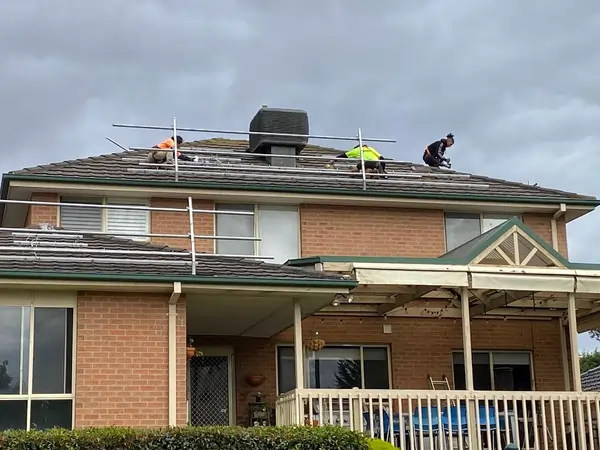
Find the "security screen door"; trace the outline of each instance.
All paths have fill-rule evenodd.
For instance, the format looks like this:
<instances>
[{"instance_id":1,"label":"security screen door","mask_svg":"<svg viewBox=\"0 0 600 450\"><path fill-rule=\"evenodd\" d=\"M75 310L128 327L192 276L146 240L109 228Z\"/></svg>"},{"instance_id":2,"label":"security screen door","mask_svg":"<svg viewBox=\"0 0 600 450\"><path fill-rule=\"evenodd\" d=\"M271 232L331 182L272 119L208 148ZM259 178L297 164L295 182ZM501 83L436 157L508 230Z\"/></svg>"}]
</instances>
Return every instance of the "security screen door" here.
<instances>
[{"instance_id":1,"label":"security screen door","mask_svg":"<svg viewBox=\"0 0 600 450\"><path fill-rule=\"evenodd\" d=\"M192 426L207 426L230 425L231 411L230 379L231 373L230 366L232 357L226 356L198 356L190 359L189 395L190 403L190 421Z\"/></svg>"}]
</instances>

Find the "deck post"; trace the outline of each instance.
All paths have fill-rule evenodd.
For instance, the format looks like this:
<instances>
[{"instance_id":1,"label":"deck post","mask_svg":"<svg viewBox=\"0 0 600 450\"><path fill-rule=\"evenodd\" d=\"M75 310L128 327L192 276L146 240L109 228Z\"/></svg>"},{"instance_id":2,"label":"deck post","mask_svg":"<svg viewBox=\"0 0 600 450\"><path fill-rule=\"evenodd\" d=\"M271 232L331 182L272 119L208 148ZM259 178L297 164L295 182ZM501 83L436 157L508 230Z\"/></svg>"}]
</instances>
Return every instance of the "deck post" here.
<instances>
[{"instance_id":1,"label":"deck post","mask_svg":"<svg viewBox=\"0 0 600 450\"><path fill-rule=\"evenodd\" d=\"M573 389L576 393L581 393L582 389L580 365L579 359L577 321L576 312L576 296L574 292L568 292L568 318L571 358ZM571 432L577 432L579 444L579 448L587 448L586 444L585 425L585 417L581 398L577 398L576 402L577 408L576 412L577 418L577 431L571 425Z\"/></svg>"},{"instance_id":2,"label":"deck post","mask_svg":"<svg viewBox=\"0 0 600 450\"><path fill-rule=\"evenodd\" d=\"M568 320L570 343L572 368L573 388L574 392L581 392L582 390L580 366L579 367L578 335L576 317L576 312L575 293L568 293Z\"/></svg>"},{"instance_id":3,"label":"deck post","mask_svg":"<svg viewBox=\"0 0 600 450\"><path fill-rule=\"evenodd\" d=\"M302 330L302 310L300 300L295 297L293 301L294 315L294 343L295 365L296 389L304 389L304 358L303 353Z\"/></svg>"},{"instance_id":4,"label":"deck post","mask_svg":"<svg viewBox=\"0 0 600 450\"><path fill-rule=\"evenodd\" d=\"M461 294L461 317L463 337L463 356L464 360L466 389L469 394L472 394L474 390L472 357L472 349L471 340L469 292L467 287L462 287ZM468 434L469 448L476 448L477 438L476 410L477 404L475 401L470 399L471 395L469 395L466 403L467 411L467 430Z\"/></svg>"}]
</instances>

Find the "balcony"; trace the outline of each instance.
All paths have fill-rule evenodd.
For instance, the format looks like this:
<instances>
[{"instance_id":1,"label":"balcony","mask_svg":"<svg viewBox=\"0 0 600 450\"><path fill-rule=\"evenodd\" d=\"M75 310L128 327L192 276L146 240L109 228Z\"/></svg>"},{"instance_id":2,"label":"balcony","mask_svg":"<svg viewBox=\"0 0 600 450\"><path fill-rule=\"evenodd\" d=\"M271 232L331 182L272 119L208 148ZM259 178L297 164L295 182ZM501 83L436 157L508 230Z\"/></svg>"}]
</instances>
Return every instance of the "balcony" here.
<instances>
[{"instance_id":1,"label":"balcony","mask_svg":"<svg viewBox=\"0 0 600 450\"><path fill-rule=\"evenodd\" d=\"M597 415L600 410L600 395L596 393L568 392L555 392L392 390L371 390L357 389L347 390L295 389L279 396L276 405L276 423L280 426L343 426L384 440L403 450L450 449L504 449L508 443L516 444L519 449L535 450L600 449Z\"/></svg>"}]
</instances>

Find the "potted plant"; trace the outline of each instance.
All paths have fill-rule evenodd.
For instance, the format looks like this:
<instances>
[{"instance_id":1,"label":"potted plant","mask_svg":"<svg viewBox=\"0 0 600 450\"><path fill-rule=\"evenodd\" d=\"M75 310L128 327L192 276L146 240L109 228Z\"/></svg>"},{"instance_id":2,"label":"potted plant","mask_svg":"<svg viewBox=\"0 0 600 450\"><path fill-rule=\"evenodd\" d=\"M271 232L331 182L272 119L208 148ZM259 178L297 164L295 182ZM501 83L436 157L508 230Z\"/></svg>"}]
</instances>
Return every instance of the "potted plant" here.
<instances>
[{"instance_id":1,"label":"potted plant","mask_svg":"<svg viewBox=\"0 0 600 450\"><path fill-rule=\"evenodd\" d=\"M323 349L325 345L325 341L321 339L318 338L318 332L315 332L315 337L310 339L305 342L305 346L308 350L313 351L319 351Z\"/></svg>"},{"instance_id":2,"label":"potted plant","mask_svg":"<svg viewBox=\"0 0 600 450\"><path fill-rule=\"evenodd\" d=\"M190 338L189 340L188 338L188 344L186 348L186 351L187 359L190 359L196 356L200 356L203 354L197 350L193 344L194 340Z\"/></svg>"}]
</instances>

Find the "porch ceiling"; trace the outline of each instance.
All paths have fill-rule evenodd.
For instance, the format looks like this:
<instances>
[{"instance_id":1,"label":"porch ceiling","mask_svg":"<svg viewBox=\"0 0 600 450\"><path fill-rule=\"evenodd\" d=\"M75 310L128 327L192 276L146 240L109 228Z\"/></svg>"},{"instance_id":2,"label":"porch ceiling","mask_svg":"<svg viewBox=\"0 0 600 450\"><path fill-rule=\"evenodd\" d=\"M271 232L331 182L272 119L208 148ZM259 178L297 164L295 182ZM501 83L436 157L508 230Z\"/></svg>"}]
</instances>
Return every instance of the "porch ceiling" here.
<instances>
[{"instance_id":1,"label":"porch ceiling","mask_svg":"<svg viewBox=\"0 0 600 450\"><path fill-rule=\"evenodd\" d=\"M217 292L213 294L187 294L187 335L218 335L256 337L270 337L292 326L294 317L293 306L294 297L300 301L303 317L307 317L326 306L332 304L335 295L328 293L314 293L301 295L284 292L254 292L229 291L221 293Z\"/></svg>"}]
</instances>

